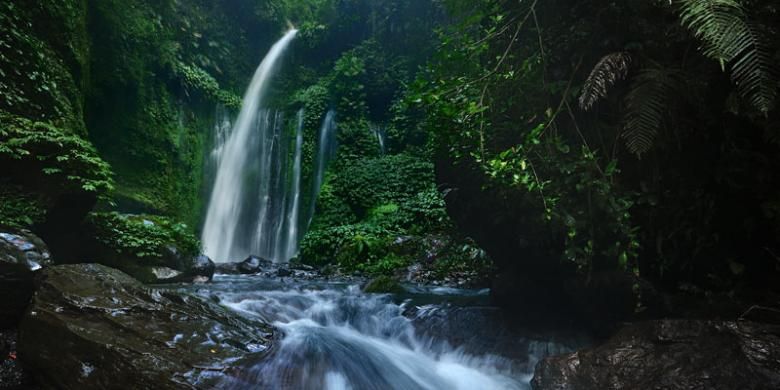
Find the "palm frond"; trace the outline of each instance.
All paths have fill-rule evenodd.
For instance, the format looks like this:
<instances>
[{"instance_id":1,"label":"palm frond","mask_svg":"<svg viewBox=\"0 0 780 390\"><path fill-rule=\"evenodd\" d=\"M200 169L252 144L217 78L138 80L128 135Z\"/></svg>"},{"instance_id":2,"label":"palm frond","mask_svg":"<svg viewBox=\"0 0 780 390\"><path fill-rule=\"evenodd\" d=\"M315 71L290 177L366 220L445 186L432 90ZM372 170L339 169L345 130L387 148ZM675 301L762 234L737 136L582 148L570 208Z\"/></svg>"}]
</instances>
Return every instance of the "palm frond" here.
<instances>
[{"instance_id":1,"label":"palm frond","mask_svg":"<svg viewBox=\"0 0 780 390\"><path fill-rule=\"evenodd\" d=\"M683 86L683 78L679 70L660 68L646 68L639 72L633 79L630 89L625 98L626 112L623 123L623 137L629 150L640 158L645 153L651 149L658 133L664 126L670 115L669 100L678 95Z\"/></svg>"},{"instance_id":2,"label":"palm frond","mask_svg":"<svg viewBox=\"0 0 780 390\"><path fill-rule=\"evenodd\" d=\"M680 20L704 45L702 51L704 55L720 62L723 69L730 68L730 75L741 96L755 108L764 113L770 111L775 101L778 86L776 73L772 65L771 57L758 28L750 22L742 3L736 0L681 0Z\"/></svg>"},{"instance_id":3,"label":"palm frond","mask_svg":"<svg viewBox=\"0 0 780 390\"><path fill-rule=\"evenodd\" d=\"M631 61L631 56L625 52L615 52L607 55L601 58L594 67L584 84L579 100L579 104L580 108L586 111L590 110L597 101L607 96L609 88L619 81L624 80L629 73Z\"/></svg>"}]
</instances>

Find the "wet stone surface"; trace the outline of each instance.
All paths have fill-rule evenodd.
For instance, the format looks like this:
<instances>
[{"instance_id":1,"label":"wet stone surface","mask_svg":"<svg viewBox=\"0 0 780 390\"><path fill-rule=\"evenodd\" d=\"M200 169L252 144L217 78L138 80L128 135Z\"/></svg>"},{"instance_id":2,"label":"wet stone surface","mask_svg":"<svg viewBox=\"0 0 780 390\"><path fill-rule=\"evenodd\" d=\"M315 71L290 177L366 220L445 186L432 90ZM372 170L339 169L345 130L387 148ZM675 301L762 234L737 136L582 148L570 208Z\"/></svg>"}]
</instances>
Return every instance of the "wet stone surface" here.
<instances>
[{"instance_id":1,"label":"wet stone surface","mask_svg":"<svg viewBox=\"0 0 780 390\"><path fill-rule=\"evenodd\" d=\"M33 276L35 271L51 264L51 260L48 248L43 241L31 233L26 231L12 233L6 232L0 232L0 329L15 327L29 302L33 292Z\"/></svg>"},{"instance_id":2,"label":"wet stone surface","mask_svg":"<svg viewBox=\"0 0 780 390\"><path fill-rule=\"evenodd\" d=\"M213 303L196 297L167 290L149 289L122 272L101 265L82 264L49 267L37 276L38 289L20 327L18 356L39 382L53 388L125 388L131 382L135 388L171 389L199 387L208 388L229 373L229 366L240 365L241 359L259 359L271 349L274 332L271 327L262 322L241 317Z\"/></svg>"},{"instance_id":3,"label":"wet stone surface","mask_svg":"<svg viewBox=\"0 0 780 390\"><path fill-rule=\"evenodd\" d=\"M780 388L780 326L749 322L688 320L662 320L633 324L626 327L604 344L594 348L544 359L536 368L533 384L535 390L558 390L571 389L594 390L629 389L744 389L767 390Z\"/></svg>"}]
</instances>

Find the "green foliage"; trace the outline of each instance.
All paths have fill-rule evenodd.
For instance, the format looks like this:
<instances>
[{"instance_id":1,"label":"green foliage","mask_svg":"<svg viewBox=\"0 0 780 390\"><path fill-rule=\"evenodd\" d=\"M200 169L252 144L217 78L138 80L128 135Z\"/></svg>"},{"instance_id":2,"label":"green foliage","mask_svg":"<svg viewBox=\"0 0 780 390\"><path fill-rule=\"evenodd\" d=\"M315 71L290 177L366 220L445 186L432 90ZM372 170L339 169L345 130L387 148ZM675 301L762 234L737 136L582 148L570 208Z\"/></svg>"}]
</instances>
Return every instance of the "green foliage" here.
<instances>
[{"instance_id":1,"label":"green foliage","mask_svg":"<svg viewBox=\"0 0 780 390\"><path fill-rule=\"evenodd\" d=\"M328 180L321 188L320 193L317 199L316 210L311 229L318 230L329 228L341 225L350 225L356 223L358 219L347 204L339 197L334 192Z\"/></svg>"},{"instance_id":2,"label":"green foliage","mask_svg":"<svg viewBox=\"0 0 780 390\"><path fill-rule=\"evenodd\" d=\"M590 74L583 84L579 102L580 107L584 110L589 110L597 101L606 97L610 88L619 81L624 80L628 75L631 63L631 57L629 53L623 52L615 52L602 57L594 67Z\"/></svg>"},{"instance_id":3,"label":"green foliage","mask_svg":"<svg viewBox=\"0 0 780 390\"><path fill-rule=\"evenodd\" d=\"M682 0L680 10L680 17L683 25L690 29L705 45L703 51L704 55L720 62L723 69L728 65L731 69L731 76L741 95L754 107L766 115L772 107L777 94L778 82L773 59L760 27L750 20L744 5L738 0Z\"/></svg>"},{"instance_id":4,"label":"green foliage","mask_svg":"<svg viewBox=\"0 0 780 390\"><path fill-rule=\"evenodd\" d=\"M473 272L484 277L492 275L495 271L493 262L482 249L477 246L473 241L468 239L463 241L451 242L434 265L434 271L437 278L444 278L451 274Z\"/></svg>"},{"instance_id":5,"label":"green foliage","mask_svg":"<svg viewBox=\"0 0 780 390\"><path fill-rule=\"evenodd\" d=\"M554 250L581 270L597 267L632 269L636 263L637 250L636 231L629 214L633 196L616 185L617 162L599 156L582 134L571 106L579 86L572 87L573 80L560 77L572 66L551 55L577 46L576 37L553 50L534 19L542 13L540 4L533 2L511 5L489 0L478 7L462 1L449 1L449 6L464 13L463 21L441 33L442 45L441 53L430 66L425 78L417 81L407 99L428 114L424 125L433 135L433 141L440 153L463 165L475 164L487 179L488 189L509 198L519 214L536 222L515 227L521 236L544 237L537 231L549 231ZM605 96L607 89L628 74L628 60L625 53L601 59L584 83L583 104L588 107ZM555 60L557 78L551 80L548 67L552 67Z\"/></svg>"},{"instance_id":6,"label":"green foliage","mask_svg":"<svg viewBox=\"0 0 780 390\"><path fill-rule=\"evenodd\" d=\"M343 199L359 215L363 215L372 207L391 202L400 202L430 188L434 182L433 165L425 160L404 154L366 159L348 167L334 178L333 183L334 193Z\"/></svg>"},{"instance_id":7,"label":"green foliage","mask_svg":"<svg viewBox=\"0 0 780 390\"><path fill-rule=\"evenodd\" d=\"M632 81L631 87L625 99L626 103L626 112L624 120L625 138L628 149L639 157L650 150L658 133L670 120L669 116L671 104L684 88L684 78L680 71L673 69L647 68L641 71Z\"/></svg>"},{"instance_id":8,"label":"green foliage","mask_svg":"<svg viewBox=\"0 0 780 390\"><path fill-rule=\"evenodd\" d=\"M176 222L166 217L146 215L126 215L113 212L109 213L90 213L86 221L87 229L98 242L122 258L132 257L142 260L154 261L165 258L169 251L168 247L173 247L184 256L193 256L200 253L200 244L187 225ZM100 259L108 262L114 259Z\"/></svg>"},{"instance_id":9,"label":"green foliage","mask_svg":"<svg viewBox=\"0 0 780 390\"><path fill-rule=\"evenodd\" d=\"M334 263L351 270L357 269L360 265L378 261L387 254L388 246L395 236L390 231L375 225L364 223L341 225L325 229L309 231L301 245L301 256L304 262L315 265L321 265Z\"/></svg>"},{"instance_id":10,"label":"green foliage","mask_svg":"<svg viewBox=\"0 0 780 390\"><path fill-rule=\"evenodd\" d=\"M85 39L86 30L74 25L57 32L64 20L50 20L47 12L56 13L62 8L70 8L65 13L72 18L70 22L78 24L78 20L84 17L83 12L68 1L44 5L43 15L38 14L38 10L22 7L13 2L7 2L0 6L0 53L0 110L34 120L49 122L67 131L84 136L86 132L83 121L82 100L78 76L83 68L69 69L66 62L72 56L77 57L76 61L83 61L84 43L78 41ZM61 49L58 54L59 44L67 45L70 50Z\"/></svg>"},{"instance_id":11,"label":"green foliage","mask_svg":"<svg viewBox=\"0 0 780 390\"><path fill-rule=\"evenodd\" d=\"M204 70L197 66L192 66L179 63L177 69L177 73L181 75L184 84L189 90L198 91L210 99L214 101L222 104L226 107L236 109L240 109L241 105L241 99L233 93L221 89L216 79Z\"/></svg>"},{"instance_id":12,"label":"green foliage","mask_svg":"<svg viewBox=\"0 0 780 390\"><path fill-rule=\"evenodd\" d=\"M45 217L45 208L42 203L41 199L32 194L26 193L22 187L12 185L8 183L0 182L0 226L4 227L19 228L30 228L35 224L43 221Z\"/></svg>"},{"instance_id":13,"label":"green foliage","mask_svg":"<svg viewBox=\"0 0 780 390\"><path fill-rule=\"evenodd\" d=\"M98 195L104 195L113 188L110 166L100 158L92 145L80 137L63 131L47 123L33 121L0 112L0 160L21 162L39 177L40 185L47 187L49 192L56 192L55 189L61 192L89 192Z\"/></svg>"}]
</instances>

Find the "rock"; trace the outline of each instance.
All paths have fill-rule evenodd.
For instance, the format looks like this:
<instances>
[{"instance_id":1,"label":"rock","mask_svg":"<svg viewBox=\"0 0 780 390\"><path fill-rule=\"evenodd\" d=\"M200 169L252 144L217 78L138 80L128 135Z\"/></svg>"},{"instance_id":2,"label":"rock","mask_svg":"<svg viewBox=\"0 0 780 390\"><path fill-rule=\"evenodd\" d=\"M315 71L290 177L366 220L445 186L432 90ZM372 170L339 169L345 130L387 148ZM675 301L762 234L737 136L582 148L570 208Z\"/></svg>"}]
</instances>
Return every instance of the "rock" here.
<instances>
[{"instance_id":1,"label":"rock","mask_svg":"<svg viewBox=\"0 0 780 390\"><path fill-rule=\"evenodd\" d=\"M662 320L643 322L630 325L620 331L605 344L591 349L545 359L537 365L532 383L534 390L545 390L676 389L780 389L780 326L750 322L687 320Z\"/></svg>"},{"instance_id":2,"label":"rock","mask_svg":"<svg viewBox=\"0 0 780 390\"><path fill-rule=\"evenodd\" d=\"M297 270L309 272L315 272L316 268L312 266L298 262L294 262L292 261L289 263L289 267L294 270Z\"/></svg>"},{"instance_id":3,"label":"rock","mask_svg":"<svg viewBox=\"0 0 780 390\"><path fill-rule=\"evenodd\" d=\"M262 266L269 266L273 264L272 261L255 256L249 256L248 258L238 264L237 267L238 272L242 274L256 274L262 272Z\"/></svg>"},{"instance_id":4,"label":"rock","mask_svg":"<svg viewBox=\"0 0 780 390\"><path fill-rule=\"evenodd\" d=\"M51 264L51 257L45 244L38 237L27 231L22 231L17 234L7 233L0 233L0 329L14 326L19 321L33 294L33 273L43 267Z\"/></svg>"},{"instance_id":5,"label":"rock","mask_svg":"<svg viewBox=\"0 0 780 390\"><path fill-rule=\"evenodd\" d=\"M152 267L151 271L158 280L159 281L174 281L178 279L183 273L179 271L166 267Z\"/></svg>"},{"instance_id":6,"label":"rock","mask_svg":"<svg viewBox=\"0 0 780 390\"><path fill-rule=\"evenodd\" d=\"M230 373L229 367L239 366L243 359L260 359L269 351L273 334L271 326L235 315L211 302L165 290L149 289L120 271L96 264L50 266L36 277L38 288L32 302L21 323L19 337L19 355L26 368L39 375L38 380L48 388L79 389L97 388L106 389L144 388L167 389L215 388L220 380Z\"/></svg>"},{"instance_id":7,"label":"rock","mask_svg":"<svg viewBox=\"0 0 780 390\"><path fill-rule=\"evenodd\" d=\"M279 267L276 273L277 278L278 277L287 277L293 275L293 273L290 269L282 267Z\"/></svg>"},{"instance_id":8,"label":"rock","mask_svg":"<svg viewBox=\"0 0 780 390\"><path fill-rule=\"evenodd\" d=\"M208 280L211 280L215 272L216 266L214 262L206 255L200 255L193 258L190 266L187 273L195 278L200 277L204 277Z\"/></svg>"},{"instance_id":9,"label":"rock","mask_svg":"<svg viewBox=\"0 0 780 390\"><path fill-rule=\"evenodd\" d=\"M368 282L363 289L364 292L369 293L401 293L405 291L396 279L386 276L380 276Z\"/></svg>"},{"instance_id":10,"label":"rock","mask_svg":"<svg viewBox=\"0 0 780 390\"><path fill-rule=\"evenodd\" d=\"M237 266L241 263L234 263L217 263L215 266L215 273L218 274L233 275L240 274Z\"/></svg>"},{"instance_id":11,"label":"rock","mask_svg":"<svg viewBox=\"0 0 780 390\"><path fill-rule=\"evenodd\" d=\"M173 269L166 267L152 267L151 270L157 280L148 281L148 283L204 283L211 280L215 272L216 266L208 256L204 255L191 257L188 262L183 260L178 264L177 269Z\"/></svg>"}]
</instances>

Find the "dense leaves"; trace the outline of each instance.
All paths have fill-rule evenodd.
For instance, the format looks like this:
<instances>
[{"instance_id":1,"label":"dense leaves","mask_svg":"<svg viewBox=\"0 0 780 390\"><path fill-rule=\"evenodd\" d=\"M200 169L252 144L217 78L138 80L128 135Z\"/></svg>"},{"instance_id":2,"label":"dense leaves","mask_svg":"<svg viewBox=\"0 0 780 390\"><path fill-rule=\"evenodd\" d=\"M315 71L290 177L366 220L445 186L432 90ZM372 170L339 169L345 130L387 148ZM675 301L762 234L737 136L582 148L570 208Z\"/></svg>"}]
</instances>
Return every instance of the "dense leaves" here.
<instances>
[{"instance_id":1,"label":"dense leaves","mask_svg":"<svg viewBox=\"0 0 780 390\"><path fill-rule=\"evenodd\" d=\"M116 213L93 213L88 216L86 223L88 231L98 242L114 251L118 255L127 255L141 259L161 259L170 254L171 248L184 256L193 256L200 253L200 243L192 234L187 226L164 217L145 215L124 215Z\"/></svg>"}]
</instances>

